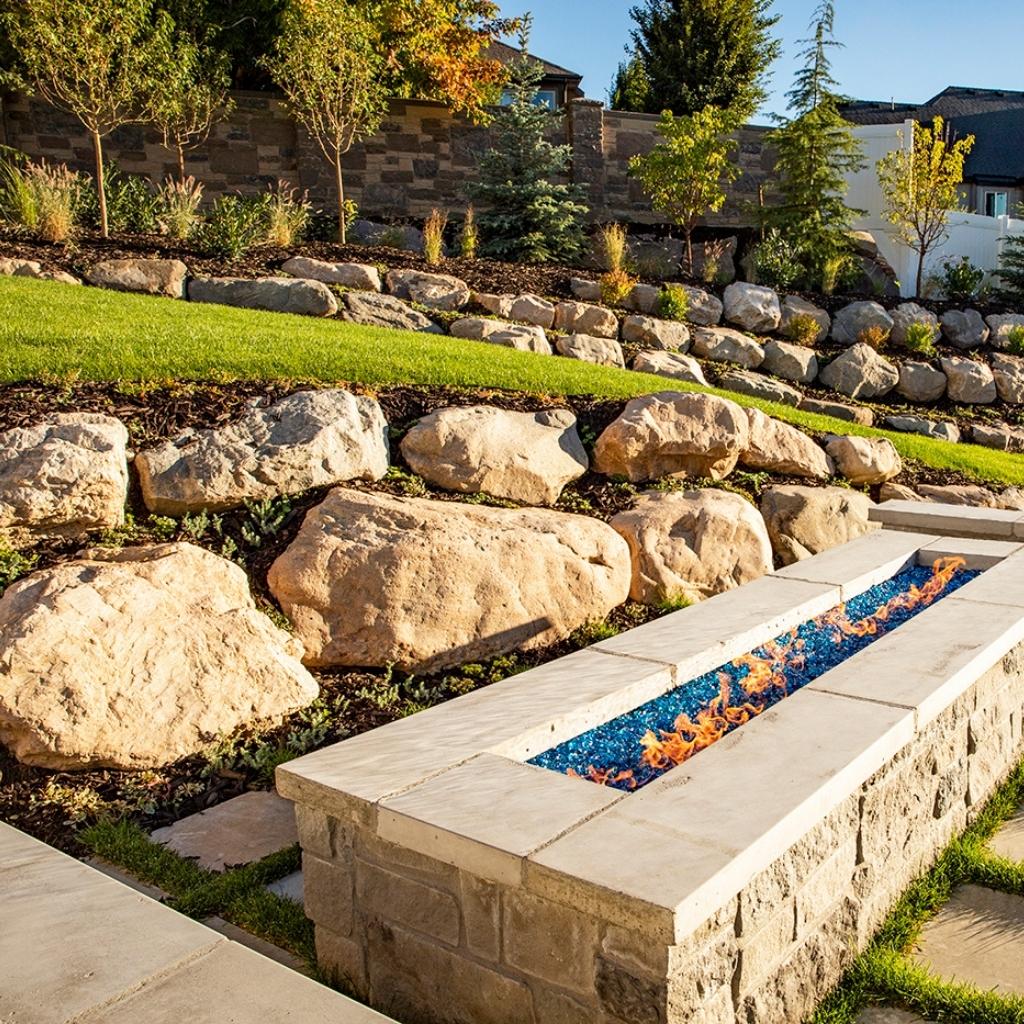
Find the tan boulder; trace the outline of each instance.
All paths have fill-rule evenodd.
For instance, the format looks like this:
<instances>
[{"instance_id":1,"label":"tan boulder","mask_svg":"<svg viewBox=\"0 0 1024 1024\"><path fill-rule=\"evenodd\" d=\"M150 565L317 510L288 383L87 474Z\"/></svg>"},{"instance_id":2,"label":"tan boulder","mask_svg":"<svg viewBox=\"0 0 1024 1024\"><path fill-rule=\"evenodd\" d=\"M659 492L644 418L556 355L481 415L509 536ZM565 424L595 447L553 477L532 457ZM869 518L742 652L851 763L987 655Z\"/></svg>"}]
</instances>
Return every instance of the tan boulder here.
<instances>
[{"instance_id":1,"label":"tan boulder","mask_svg":"<svg viewBox=\"0 0 1024 1024\"><path fill-rule=\"evenodd\" d=\"M608 476L621 476L633 481L654 480L669 475L722 479L734 469L741 453L748 448L749 425L744 409L729 400L706 394L665 391L630 400L622 413L599 437L595 447L593 469Z\"/></svg>"},{"instance_id":2,"label":"tan boulder","mask_svg":"<svg viewBox=\"0 0 1024 1024\"><path fill-rule=\"evenodd\" d=\"M356 479L377 480L386 474L389 464L386 420L377 401L339 389L296 392L264 408L255 403L242 418L217 428L187 432L175 440L139 452L136 461L144 502L153 513L177 515L202 509L216 511L236 507L248 499L265 499Z\"/></svg>"},{"instance_id":3,"label":"tan boulder","mask_svg":"<svg viewBox=\"0 0 1024 1024\"><path fill-rule=\"evenodd\" d=\"M560 331L571 334L575 333L607 338L619 338L619 320L612 311L602 306L580 302L566 301L558 303L555 312L554 327Z\"/></svg>"},{"instance_id":4,"label":"tan boulder","mask_svg":"<svg viewBox=\"0 0 1024 1024\"><path fill-rule=\"evenodd\" d=\"M708 383L699 362L691 356L680 353L660 350L640 351L634 359L631 368L635 371L673 378L707 387Z\"/></svg>"},{"instance_id":5,"label":"tan boulder","mask_svg":"<svg viewBox=\"0 0 1024 1024\"><path fill-rule=\"evenodd\" d=\"M883 483L896 477L903 469L902 461L894 445L888 438L852 436L833 437L827 444L827 452L834 461L840 473L855 485L870 485Z\"/></svg>"},{"instance_id":6,"label":"tan boulder","mask_svg":"<svg viewBox=\"0 0 1024 1024\"><path fill-rule=\"evenodd\" d=\"M87 552L86 557L39 571L11 586L0 600L0 738L18 759L28 764L63 770L102 767L132 769L157 767L196 753L221 736L253 721L278 719L314 701L319 686L300 663L301 645L256 608L245 573L234 563L187 543Z\"/></svg>"},{"instance_id":7,"label":"tan boulder","mask_svg":"<svg viewBox=\"0 0 1024 1024\"><path fill-rule=\"evenodd\" d=\"M918 493L908 486L892 482L886 482L881 485L879 492L879 502L882 503L893 500L912 501L920 502L925 501Z\"/></svg>"},{"instance_id":8,"label":"tan boulder","mask_svg":"<svg viewBox=\"0 0 1024 1024\"><path fill-rule=\"evenodd\" d=\"M296 278L316 280L326 284L334 284L358 290L381 292L382 285L378 269L373 265L345 262L330 262L303 256L289 258L281 267L282 272Z\"/></svg>"},{"instance_id":9,"label":"tan boulder","mask_svg":"<svg viewBox=\"0 0 1024 1024\"><path fill-rule=\"evenodd\" d=\"M622 346L613 338L603 338L582 334L571 334L558 337L555 348L563 356L595 364L625 368Z\"/></svg>"},{"instance_id":10,"label":"tan boulder","mask_svg":"<svg viewBox=\"0 0 1024 1024\"><path fill-rule=\"evenodd\" d=\"M531 412L514 412L484 405L443 409L426 416L408 431L401 443L402 455L413 470L431 483L449 490L466 493L482 492L531 504L554 504L565 485L583 475L589 466L587 456L576 430L576 419L570 411L559 409Z\"/></svg>"},{"instance_id":11,"label":"tan boulder","mask_svg":"<svg viewBox=\"0 0 1024 1024\"><path fill-rule=\"evenodd\" d=\"M30 427L17 427L0 433L0 528L19 528L42 534L73 536L94 529L114 528L123 524L128 485L127 449L128 431L118 419L95 413L52 414L46 422Z\"/></svg>"},{"instance_id":12,"label":"tan boulder","mask_svg":"<svg viewBox=\"0 0 1024 1024\"><path fill-rule=\"evenodd\" d=\"M772 570L772 546L760 512L742 496L713 488L684 492L648 492L640 496L631 510L616 515L610 523L629 543L633 572L630 595L634 600L651 605L681 597L691 601L699 601L751 581Z\"/></svg>"},{"instance_id":13,"label":"tan boulder","mask_svg":"<svg viewBox=\"0 0 1024 1024\"><path fill-rule=\"evenodd\" d=\"M537 326L543 329L549 329L553 327L555 320L555 304L533 294L522 294L513 299L510 308L510 318L515 321Z\"/></svg>"},{"instance_id":14,"label":"tan boulder","mask_svg":"<svg viewBox=\"0 0 1024 1024\"><path fill-rule=\"evenodd\" d=\"M1000 500L994 492L980 485L939 485L919 484L917 490L923 499L931 502L955 505L994 508L1000 507Z\"/></svg>"},{"instance_id":15,"label":"tan boulder","mask_svg":"<svg viewBox=\"0 0 1024 1024\"><path fill-rule=\"evenodd\" d=\"M769 487L762 495L761 508L775 553L785 566L860 537L874 528L867 517L873 502L863 493L844 487L813 487L788 485Z\"/></svg>"},{"instance_id":16,"label":"tan boulder","mask_svg":"<svg viewBox=\"0 0 1024 1024\"><path fill-rule=\"evenodd\" d=\"M187 270L185 263L175 259L160 259L131 258L100 261L86 271L86 281L95 286L115 290L159 295L179 299L185 298Z\"/></svg>"},{"instance_id":17,"label":"tan boulder","mask_svg":"<svg viewBox=\"0 0 1024 1024\"><path fill-rule=\"evenodd\" d=\"M431 273L410 269L391 269L386 276L386 284L389 292L401 299L411 301L430 308L447 311L459 310L469 302L471 294L469 287L461 279L448 275Z\"/></svg>"},{"instance_id":18,"label":"tan boulder","mask_svg":"<svg viewBox=\"0 0 1024 1024\"><path fill-rule=\"evenodd\" d=\"M745 410L749 424L748 441L739 461L746 467L789 475L823 480L832 475L833 468L827 455L815 440L797 428L775 419L756 409L750 408Z\"/></svg>"},{"instance_id":19,"label":"tan boulder","mask_svg":"<svg viewBox=\"0 0 1024 1024\"><path fill-rule=\"evenodd\" d=\"M254 278L195 278L188 284L187 293L190 301L320 317L334 316L339 308L337 299L327 285L313 280L270 277Z\"/></svg>"},{"instance_id":20,"label":"tan boulder","mask_svg":"<svg viewBox=\"0 0 1024 1024\"><path fill-rule=\"evenodd\" d=\"M296 539L269 569L268 584L303 641L308 665L395 666L404 671L427 671L554 643L589 621L601 620L628 596L631 575L628 545L609 526L595 519L542 509L509 509L361 492L338 487L308 513Z\"/></svg>"}]
</instances>

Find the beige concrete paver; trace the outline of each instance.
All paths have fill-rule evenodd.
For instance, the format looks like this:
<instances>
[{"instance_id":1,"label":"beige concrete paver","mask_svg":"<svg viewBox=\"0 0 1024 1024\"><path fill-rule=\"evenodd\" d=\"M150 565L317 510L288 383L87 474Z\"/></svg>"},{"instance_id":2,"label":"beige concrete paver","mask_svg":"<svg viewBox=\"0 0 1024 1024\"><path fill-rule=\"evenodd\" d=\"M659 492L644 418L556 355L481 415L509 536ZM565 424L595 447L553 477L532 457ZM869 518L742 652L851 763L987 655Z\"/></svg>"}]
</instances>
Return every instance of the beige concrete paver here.
<instances>
[{"instance_id":1,"label":"beige concrete paver","mask_svg":"<svg viewBox=\"0 0 1024 1024\"><path fill-rule=\"evenodd\" d=\"M988 847L994 853L1010 860L1024 862L1024 806L1022 806L1015 815L1000 828L988 843Z\"/></svg>"},{"instance_id":2,"label":"beige concrete paver","mask_svg":"<svg viewBox=\"0 0 1024 1024\"><path fill-rule=\"evenodd\" d=\"M887 1007L868 1007L861 1011L856 1020L856 1024L929 1024L923 1018L903 1010Z\"/></svg>"},{"instance_id":3,"label":"beige concrete paver","mask_svg":"<svg viewBox=\"0 0 1024 1024\"><path fill-rule=\"evenodd\" d=\"M269 791L251 791L204 811L188 816L171 825L152 832L152 839L167 846L180 856L195 859L199 866L212 871L248 864L297 843L298 839L292 804Z\"/></svg>"},{"instance_id":4,"label":"beige concrete paver","mask_svg":"<svg viewBox=\"0 0 1024 1024\"><path fill-rule=\"evenodd\" d=\"M218 916L203 919L203 925L215 932L267 958L301 974L309 974L309 968L303 959L268 941L250 933Z\"/></svg>"},{"instance_id":5,"label":"beige concrete paver","mask_svg":"<svg viewBox=\"0 0 1024 1024\"><path fill-rule=\"evenodd\" d=\"M966 885L957 889L950 900L924 928L914 953L916 959L941 978L973 984L984 990L1024 995L1024 898L973 885Z\"/></svg>"}]
</instances>

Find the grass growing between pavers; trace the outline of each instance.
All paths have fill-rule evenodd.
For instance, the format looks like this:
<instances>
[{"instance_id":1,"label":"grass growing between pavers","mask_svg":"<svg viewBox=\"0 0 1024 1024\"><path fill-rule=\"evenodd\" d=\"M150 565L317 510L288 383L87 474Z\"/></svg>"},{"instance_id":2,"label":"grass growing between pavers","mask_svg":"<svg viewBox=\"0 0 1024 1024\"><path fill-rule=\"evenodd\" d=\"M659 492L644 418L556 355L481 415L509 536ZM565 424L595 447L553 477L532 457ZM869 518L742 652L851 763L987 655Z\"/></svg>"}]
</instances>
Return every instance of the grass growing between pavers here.
<instances>
[{"instance_id":1,"label":"grass growing between pavers","mask_svg":"<svg viewBox=\"0 0 1024 1024\"><path fill-rule=\"evenodd\" d=\"M853 1024L860 1009L869 1004L895 1005L942 1024L1024 1024L1024 997L998 994L969 985L940 979L910 957L909 951L927 921L949 900L957 886L975 884L1017 895L1024 895L1024 866L993 854L986 846L998 828L1013 816L1024 801L1024 762L1020 763L964 833L949 844L930 871L912 884L897 904L866 951L852 965L837 990L824 1001L812 1018L812 1024Z\"/></svg>"},{"instance_id":2,"label":"grass growing between pavers","mask_svg":"<svg viewBox=\"0 0 1024 1024\"><path fill-rule=\"evenodd\" d=\"M274 313L192 303L21 278L0 278L0 382L54 379L145 382L237 379L356 383L368 386L403 385L509 389L544 395L588 395L609 399L625 399L657 391L709 391L812 431L889 437L903 457L936 469L958 471L981 481L1024 486L1024 458L1010 453L866 427L721 390L560 357L521 352L481 342Z\"/></svg>"},{"instance_id":3,"label":"grass growing between pavers","mask_svg":"<svg viewBox=\"0 0 1024 1024\"><path fill-rule=\"evenodd\" d=\"M297 956L308 965L313 976L320 980L316 963L313 927L300 904L268 891L265 886L301 868L301 851L297 845L270 855L254 863L220 873L208 871L159 844L153 842L145 831L128 820L100 820L79 833L79 841L94 854L120 867L139 880L157 886L169 895L166 905L200 922L215 915Z\"/></svg>"}]
</instances>

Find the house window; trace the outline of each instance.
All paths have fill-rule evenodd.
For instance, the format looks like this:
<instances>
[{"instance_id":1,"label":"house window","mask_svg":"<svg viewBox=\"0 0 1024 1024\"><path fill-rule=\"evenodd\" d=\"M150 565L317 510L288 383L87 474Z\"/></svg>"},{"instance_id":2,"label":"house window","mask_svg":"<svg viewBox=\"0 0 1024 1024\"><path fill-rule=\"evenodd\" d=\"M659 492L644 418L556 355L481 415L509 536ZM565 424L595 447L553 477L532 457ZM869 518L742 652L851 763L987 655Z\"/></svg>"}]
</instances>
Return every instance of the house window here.
<instances>
[{"instance_id":1,"label":"house window","mask_svg":"<svg viewBox=\"0 0 1024 1024\"><path fill-rule=\"evenodd\" d=\"M537 93L534 99L534 104L540 106L545 106L554 111L557 106L557 98L555 90L551 89L541 89ZM507 106L511 104L513 96L509 91L504 91L501 97L500 106Z\"/></svg>"},{"instance_id":2,"label":"house window","mask_svg":"<svg viewBox=\"0 0 1024 1024\"><path fill-rule=\"evenodd\" d=\"M985 215L991 217L1001 217L1006 215L1008 211L1008 196L1007 192L986 191L984 199L985 201Z\"/></svg>"}]
</instances>

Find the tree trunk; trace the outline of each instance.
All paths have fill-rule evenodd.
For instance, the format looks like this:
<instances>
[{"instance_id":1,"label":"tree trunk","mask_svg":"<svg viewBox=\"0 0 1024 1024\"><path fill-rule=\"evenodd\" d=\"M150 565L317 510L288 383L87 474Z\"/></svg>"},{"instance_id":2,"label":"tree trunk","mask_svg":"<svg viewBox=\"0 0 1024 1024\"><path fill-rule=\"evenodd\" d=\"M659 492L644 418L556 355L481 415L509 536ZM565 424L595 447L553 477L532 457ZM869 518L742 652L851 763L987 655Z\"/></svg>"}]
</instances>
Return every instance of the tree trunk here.
<instances>
[{"instance_id":1,"label":"tree trunk","mask_svg":"<svg viewBox=\"0 0 1024 1024\"><path fill-rule=\"evenodd\" d=\"M109 237L109 231L104 176L102 144L101 135L94 129L91 133L94 152L96 176L95 180L99 209L101 234L103 238Z\"/></svg>"},{"instance_id":2,"label":"tree trunk","mask_svg":"<svg viewBox=\"0 0 1024 1024\"><path fill-rule=\"evenodd\" d=\"M692 278L694 275L694 266L692 240L692 227L687 224L684 229L688 275Z\"/></svg>"},{"instance_id":3,"label":"tree trunk","mask_svg":"<svg viewBox=\"0 0 1024 1024\"><path fill-rule=\"evenodd\" d=\"M340 151L336 151L335 158L335 171L338 202L338 239L341 244L346 244L346 238L345 196L341 155Z\"/></svg>"},{"instance_id":4,"label":"tree trunk","mask_svg":"<svg viewBox=\"0 0 1024 1024\"><path fill-rule=\"evenodd\" d=\"M920 298L922 293L923 285L923 273L926 253L928 249L921 249L919 252L919 258L916 281L915 297Z\"/></svg>"},{"instance_id":5,"label":"tree trunk","mask_svg":"<svg viewBox=\"0 0 1024 1024\"><path fill-rule=\"evenodd\" d=\"M185 153L183 145L179 142L177 145L178 167L179 173L179 180L182 186L184 186L186 181L186 176Z\"/></svg>"}]
</instances>

